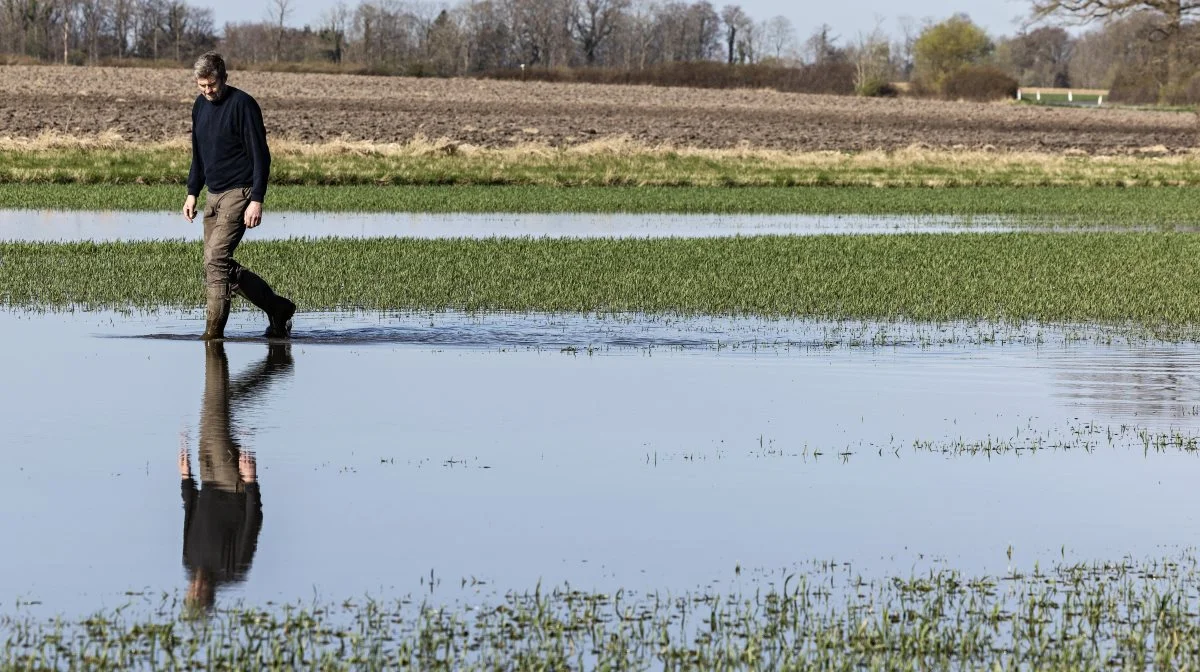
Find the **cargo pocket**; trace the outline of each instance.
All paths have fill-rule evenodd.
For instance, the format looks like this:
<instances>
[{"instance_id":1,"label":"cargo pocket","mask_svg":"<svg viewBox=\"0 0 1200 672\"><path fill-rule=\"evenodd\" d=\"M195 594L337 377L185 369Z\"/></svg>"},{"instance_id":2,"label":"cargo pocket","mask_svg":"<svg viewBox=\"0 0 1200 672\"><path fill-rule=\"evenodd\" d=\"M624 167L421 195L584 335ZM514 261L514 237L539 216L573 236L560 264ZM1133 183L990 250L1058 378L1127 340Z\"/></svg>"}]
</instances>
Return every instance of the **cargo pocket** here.
<instances>
[{"instance_id":1,"label":"cargo pocket","mask_svg":"<svg viewBox=\"0 0 1200 672\"><path fill-rule=\"evenodd\" d=\"M244 223L244 215L248 202L239 207L225 208L220 216L219 222L226 225L238 225Z\"/></svg>"}]
</instances>

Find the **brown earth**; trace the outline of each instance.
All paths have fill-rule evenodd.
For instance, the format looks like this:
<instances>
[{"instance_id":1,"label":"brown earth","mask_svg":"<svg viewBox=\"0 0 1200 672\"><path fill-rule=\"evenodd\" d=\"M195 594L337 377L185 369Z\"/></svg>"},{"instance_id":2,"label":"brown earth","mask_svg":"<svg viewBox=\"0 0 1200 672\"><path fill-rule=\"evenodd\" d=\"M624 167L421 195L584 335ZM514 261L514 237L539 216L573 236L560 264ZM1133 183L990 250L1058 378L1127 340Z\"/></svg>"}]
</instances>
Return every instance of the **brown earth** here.
<instances>
[{"instance_id":1,"label":"brown earth","mask_svg":"<svg viewBox=\"0 0 1200 672\"><path fill-rule=\"evenodd\" d=\"M1085 109L903 99L873 99L781 93L763 90L714 90L458 79L451 80L280 73L234 72L229 82L252 93L261 103L269 133L276 137L312 142L340 139L403 143L417 135L491 147L535 141L564 146L622 134L642 143L713 148L747 146L795 150L860 150L901 148L921 144L937 148L986 148L1047 151L1080 150L1093 154L1124 153L1159 146L1174 152L1197 147L1197 117L1190 113L1110 108ZM48 66L0 66L0 137L33 137L49 131L72 135L94 135L113 130L128 140L167 140L187 137L195 91L189 71Z\"/></svg>"}]
</instances>

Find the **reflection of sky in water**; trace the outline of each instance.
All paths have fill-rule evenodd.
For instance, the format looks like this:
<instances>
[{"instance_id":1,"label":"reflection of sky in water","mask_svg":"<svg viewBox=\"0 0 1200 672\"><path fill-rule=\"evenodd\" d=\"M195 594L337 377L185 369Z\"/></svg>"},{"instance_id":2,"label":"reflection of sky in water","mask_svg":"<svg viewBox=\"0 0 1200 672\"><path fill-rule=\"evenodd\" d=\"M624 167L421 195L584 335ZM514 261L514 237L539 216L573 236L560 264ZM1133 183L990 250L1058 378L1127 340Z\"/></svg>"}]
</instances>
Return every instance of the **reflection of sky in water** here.
<instances>
[{"instance_id":1,"label":"reflection of sky in water","mask_svg":"<svg viewBox=\"0 0 1200 672\"><path fill-rule=\"evenodd\" d=\"M689 589L729 575L734 566L774 569L817 558L853 561L858 568L906 571L921 558L940 558L963 570L1001 571L1009 544L1023 557L1109 558L1147 555L1200 539L1193 474L1200 456L1118 449L954 458L905 449L915 440L949 441L1051 435L1061 438L1085 422L1197 432L1200 420L1185 403L1196 386L1197 346L1138 348L1087 345L724 350L708 347L610 347L589 355L530 345L528 333L574 330L572 318L514 317L459 319L356 317L340 324L372 333L433 328L527 335L511 344L414 343L383 339L337 344L298 341L290 347L294 365L231 413L238 443L257 454L264 522L248 580L232 593L258 600L414 592L431 570L448 585L475 576L501 589L569 581L580 588ZM0 314L6 347L0 351L0 415L9 467L0 476L0 535L20 542L21 552L0 554L0 598L40 598L58 610L120 604L127 589L183 590L183 512L175 457L181 431L195 447L207 374L204 345L196 341L92 336L185 333L200 323L194 318ZM234 342L225 347L233 380L264 364L264 343ZM703 345L729 326L701 320L675 322L672 337ZM632 330L647 340L645 324L609 320L613 340ZM238 315L233 330L251 332L250 317Z\"/></svg>"},{"instance_id":2,"label":"reflection of sky in water","mask_svg":"<svg viewBox=\"0 0 1200 672\"><path fill-rule=\"evenodd\" d=\"M1172 348L1149 347L1119 350L1110 357L1100 359L1070 351L1058 353L1060 396L1109 415L1125 417L1164 417L1191 418L1200 413L1200 356L1195 348Z\"/></svg>"},{"instance_id":3,"label":"reflection of sky in water","mask_svg":"<svg viewBox=\"0 0 1200 672\"><path fill-rule=\"evenodd\" d=\"M993 217L870 216L854 215L682 215L660 214L509 214L346 213L268 212L262 227L248 233L247 240L332 236L359 238L398 236L422 238L475 237L701 237L774 234L811 235L830 233L895 233L1011 230ZM0 210L0 240L41 240L45 241L104 240L200 239L202 231L200 221L189 223L177 212L67 211Z\"/></svg>"}]
</instances>

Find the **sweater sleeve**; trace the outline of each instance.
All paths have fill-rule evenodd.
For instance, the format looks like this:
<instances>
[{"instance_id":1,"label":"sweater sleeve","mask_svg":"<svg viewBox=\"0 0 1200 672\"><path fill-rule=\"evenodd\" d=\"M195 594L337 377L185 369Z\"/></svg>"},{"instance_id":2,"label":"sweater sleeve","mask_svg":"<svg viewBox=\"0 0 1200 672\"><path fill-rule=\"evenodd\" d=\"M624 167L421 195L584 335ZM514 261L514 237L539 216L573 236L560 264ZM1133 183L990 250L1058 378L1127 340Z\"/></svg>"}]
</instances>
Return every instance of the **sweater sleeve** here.
<instances>
[{"instance_id":1,"label":"sweater sleeve","mask_svg":"<svg viewBox=\"0 0 1200 672\"><path fill-rule=\"evenodd\" d=\"M242 571L249 569L255 554L263 520L260 490L257 482L252 482L245 486L244 518L240 527L240 536L237 551L237 570Z\"/></svg>"},{"instance_id":2,"label":"sweater sleeve","mask_svg":"<svg viewBox=\"0 0 1200 672\"><path fill-rule=\"evenodd\" d=\"M191 525L197 499L197 486L196 482L192 477L181 479L181 491L183 503L184 515L183 538L183 554L185 565L186 563L188 542L190 525Z\"/></svg>"},{"instance_id":3,"label":"sweater sleeve","mask_svg":"<svg viewBox=\"0 0 1200 672\"><path fill-rule=\"evenodd\" d=\"M198 196L203 187L205 182L203 162L199 150L198 140L196 134L196 117L199 98L192 109L191 146L192 155L191 164L187 180L188 195L193 196Z\"/></svg>"},{"instance_id":4,"label":"sweater sleeve","mask_svg":"<svg viewBox=\"0 0 1200 672\"><path fill-rule=\"evenodd\" d=\"M253 166L253 176L251 190L251 200L262 203L265 199L270 169L270 154L267 142L265 127L260 107L253 98L247 98L242 123L243 142L249 153Z\"/></svg>"}]
</instances>

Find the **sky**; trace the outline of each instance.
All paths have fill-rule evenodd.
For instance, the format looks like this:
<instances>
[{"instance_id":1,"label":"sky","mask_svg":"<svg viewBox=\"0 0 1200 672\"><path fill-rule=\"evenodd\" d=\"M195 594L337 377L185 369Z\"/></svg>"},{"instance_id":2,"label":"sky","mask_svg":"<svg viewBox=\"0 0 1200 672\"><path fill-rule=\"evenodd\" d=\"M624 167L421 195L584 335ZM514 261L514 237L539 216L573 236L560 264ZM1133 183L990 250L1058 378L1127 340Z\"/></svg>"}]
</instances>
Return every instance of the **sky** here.
<instances>
[{"instance_id":1,"label":"sky","mask_svg":"<svg viewBox=\"0 0 1200 672\"><path fill-rule=\"evenodd\" d=\"M841 37L841 43L852 42L860 33L868 33L878 25L890 36L900 35L900 17L908 16L918 21L925 18L940 20L963 11L994 37L1015 34L1019 28L1018 20L1029 12L1030 0L711 0L718 9L726 4L740 4L753 18L761 20L781 15L790 19L801 41L824 23L833 28L832 34ZM267 19L268 0L192 0L189 4L214 9L214 23L219 30L226 22L258 21ZM315 26L323 13L336 0L292 0L294 11L287 24L297 27L307 24ZM458 4L452 0L444 3L433 0L430 4ZM354 7L358 0L346 0L347 6Z\"/></svg>"},{"instance_id":2,"label":"sky","mask_svg":"<svg viewBox=\"0 0 1200 672\"><path fill-rule=\"evenodd\" d=\"M1027 0L732 0L740 5L754 18L763 19L778 15L789 17L802 41L824 23L829 25L834 35L841 37L843 43L854 40L860 33L869 33L878 25L888 34L895 36L900 34L900 17L908 16L918 22L925 18L939 21L960 12L968 14L972 20L994 37L1015 34L1019 29L1019 20L1028 14L1031 3ZM727 2L711 0L718 8Z\"/></svg>"}]
</instances>

